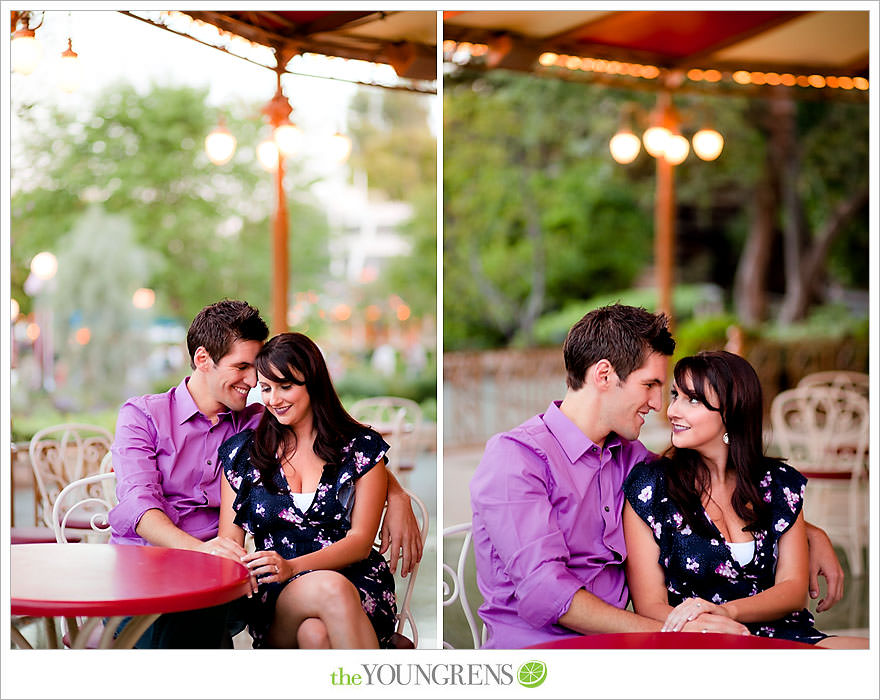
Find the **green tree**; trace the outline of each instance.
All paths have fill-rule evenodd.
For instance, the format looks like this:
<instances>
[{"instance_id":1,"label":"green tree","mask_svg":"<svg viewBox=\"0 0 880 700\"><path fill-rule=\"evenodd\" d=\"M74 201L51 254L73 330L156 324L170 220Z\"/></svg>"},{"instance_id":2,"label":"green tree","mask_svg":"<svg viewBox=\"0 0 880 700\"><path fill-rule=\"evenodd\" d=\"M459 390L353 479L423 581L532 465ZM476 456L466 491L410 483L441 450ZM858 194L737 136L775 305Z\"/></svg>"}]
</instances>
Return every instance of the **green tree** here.
<instances>
[{"instance_id":1,"label":"green tree","mask_svg":"<svg viewBox=\"0 0 880 700\"><path fill-rule=\"evenodd\" d=\"M19 110L21 129L14 137L22 144L23 156L14 171L12 207L12 280L14 293L28 312L27 299L20 293L31 257L40 250L50 249L92 202L99 202L109 214L124 214L132 224L135 241L158 256L144 284L156 290L159 310L186 322L205 304L225 296L245 298L262 308L268 307L270 280L270 241L268 217L275 205L272 178L257 166L254 151L263 122L258 105L235 104L226 109L228 125L239 141L233 161L219 168L208 161L203 149L204 139L215 123L217 112L205 104L207 89L154 85L143 95L129 84L117 84L102 91L86 115L70 114L55 106L44 119L36 108L25 106ZM291 225L291 289L306 288L325 277L327 224L313 204L295 160L288 164L287 190ZM103 242L103 247L114 245L112 237Z\"/></svg>"},{"instance_id":2,"label":"green tree","mask_svg":"<svg viewBox=\"0 0 880 700\"><path fill-rule=\"evenodd\" d=\"M65 376L64 385L54 397L56 404L81 410L117 404L123 396L146 391L146 385L130 385L127 380L137 376L137 371L144 366L148 349L138 338L131 318L139 313L131 305L132 294L148 276L159 259L135 241L133 227L125 215L107 215L99 205L92 204L76 221L71 231L57 243L58 270L48 299L53 312L53 336L59 367Z\"/></svg>"},{"instance_id":3,"label":"green tree","mask_svg":"<svg viewBox=\"0 0 880 700\"><path fill-rule=\"evenodd\" d=\"M535 321L544 313L558 308L570 299L584 298L630 285L651 256L650 188L641 168L621 169L608 157L607 142L616 124L621 96L603 88L496 72L478 76L464 74L444 81L444 341L446 349L532 342Z\"/></svg>"}]
</instances>

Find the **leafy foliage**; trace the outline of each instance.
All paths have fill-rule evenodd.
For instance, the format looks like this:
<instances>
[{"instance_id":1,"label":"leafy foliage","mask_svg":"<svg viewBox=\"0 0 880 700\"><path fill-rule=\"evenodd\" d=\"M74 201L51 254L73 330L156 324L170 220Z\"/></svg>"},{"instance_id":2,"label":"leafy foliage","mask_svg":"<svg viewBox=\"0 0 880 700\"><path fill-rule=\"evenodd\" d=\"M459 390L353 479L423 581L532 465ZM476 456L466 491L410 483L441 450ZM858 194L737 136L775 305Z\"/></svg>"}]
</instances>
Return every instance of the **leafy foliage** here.
<instances>
[{"instance_id":1,"label":"leafy foliage","mask_svg":"<svg viewBox=\"0 0 880 700\"><path fill-rule=\"evenodd\" d=\"M14 296L22 301L23 312L29 311L27 298L21 292L30 259L39 250L50 249L92 202L99 202L109 214L124 214L132 224L135 242L156 254L154 267L141 283L157 290L157 305L162 312L186 321L207 303L223 297L242 297L265 309L269 299L269 214L274 208L271 178L257 168L254 150L262 123L258 106L236 105L226 117L239 142L235 158L220 168L210 163L203 151L203 140L214 125L217 113L206 105L206 89L156 85L143 95L129 84L118 84L104 90L86 115L69 115L56 106L44 119L35 108L21 108L22 132L16 135L25 155L16 171L17 190L12 197L12 280ZM292 223L291 250L309 259L309 265L291 265L297 283L304 287L322 276L325 266L326 222L304 195L308 182L297 181L295 161L288 165L289 218ZM102 246L113 245L110 238Z\"/></svg>"},{"instance_id":2,"label":"leafy foliage","mask_svg":"<svg viewBox=\"0 0 880 700\"><path fill-rule=\"evenodd\" d=\"M650 257L650 189L607 158L607 140L617 120L618 96L594 87L496 72L478 77L464 75L446 80L444 94L444 342L447 349L533 341L534 322L542 312L559 308L566 301L628 286Z\"/></svg>"}]
</instances>

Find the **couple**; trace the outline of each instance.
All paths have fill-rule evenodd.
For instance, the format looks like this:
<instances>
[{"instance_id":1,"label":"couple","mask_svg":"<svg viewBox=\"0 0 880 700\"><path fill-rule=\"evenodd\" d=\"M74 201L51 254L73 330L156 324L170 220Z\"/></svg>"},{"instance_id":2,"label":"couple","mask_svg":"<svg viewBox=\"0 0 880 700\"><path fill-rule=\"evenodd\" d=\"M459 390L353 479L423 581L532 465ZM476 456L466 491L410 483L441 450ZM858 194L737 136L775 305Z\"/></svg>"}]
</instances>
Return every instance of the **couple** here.
<instances>
[{"instance_id":1,"label":"couple","mask_svg":"<svg viewBox=\"0 0 880 700\"><path fill-rule=\"evenodd\" d=\"M385 469L386 444L379 434L354 420L341 405L319 348L305 335L285 332L264 343L269 331L257 310L242 301L225 300L202 309L186 334L193 373L166 393L132 398L121 407L112 452L119 504L109 513L112 544L146 544L195 550L243 562L251 571L252 596L229 604L201 610L162 615L139 640L137 648L215 648L231 646L231 637L248 625L256 647L307 648L373 648L393 645L396 606L392 573L401 556L401 575L407 575L421 556L421 542L408 495ZM380 553L372 549L387 496ZM246 405L249 391L258 384L263 404ZM256 551L245 551L245 533L253 535ZM380 555L390 547L391 568Z\"/></svg>"},{"instance_id":2,"label":"couple","mask_svg":"<svg viewBox=\"0 0 880 700\"><path fill-rule=\"evenodd\" d=\"M519 648L579 634L603 632L670 631L720 632L780 637L837 648L866 648L868 639L830 637L813 628L813 618L804 607L808 586L811 597L818 597L818 575L826 576L829 592L817 610L829 609L842 595L843 574L826 534L804 522L802 511L805 480L794 468L763 456L761 387L753 368L742 358L723 351L684 358L676 365L668 416L672 425L672 447L658 460L637 439L648 411L660 409L668 357L675 348L664 316L620 304L593 310L572 327L563 347L568 389L564 400L510 431L492 438L471 483L474 542L479 586L485 601L479 611L489 633L484 648ZM635 613L625 610L631 595Z\"/></svg>"}]
</instances>

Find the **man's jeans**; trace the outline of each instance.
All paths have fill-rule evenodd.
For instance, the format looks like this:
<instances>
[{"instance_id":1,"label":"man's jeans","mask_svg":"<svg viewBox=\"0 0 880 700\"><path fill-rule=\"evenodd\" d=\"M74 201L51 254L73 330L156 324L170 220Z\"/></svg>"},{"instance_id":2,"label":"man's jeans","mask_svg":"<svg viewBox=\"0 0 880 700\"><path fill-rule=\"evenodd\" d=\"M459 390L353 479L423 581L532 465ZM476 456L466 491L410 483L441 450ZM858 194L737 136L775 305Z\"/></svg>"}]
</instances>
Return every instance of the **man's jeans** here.
<instances>
[{"instance_id":1,"label":"man's jeans","mask_svg":"<svg viewBox=\"0 0 880 700\"><path fill-rule=\"evenodd\" d=\"M232 637L242 631L245 627L244 609L246 597L222 605L196 610L163 614L147 629L133 647L137 649L206 649L233 648ZM121 623L117 635L132 618L128 617Z\"/></svg>"}]
</instances>

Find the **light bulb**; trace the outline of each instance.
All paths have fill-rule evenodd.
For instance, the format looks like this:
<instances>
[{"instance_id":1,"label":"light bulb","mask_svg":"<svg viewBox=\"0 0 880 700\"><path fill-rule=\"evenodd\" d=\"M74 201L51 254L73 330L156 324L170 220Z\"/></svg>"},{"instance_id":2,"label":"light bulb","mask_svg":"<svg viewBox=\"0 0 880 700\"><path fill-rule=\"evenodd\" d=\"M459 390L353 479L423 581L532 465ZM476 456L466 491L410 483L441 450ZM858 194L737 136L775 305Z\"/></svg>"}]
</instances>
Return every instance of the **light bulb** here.
<instances>
[{"instance_id":1,"label":"light bulb","mask_svg":"<svg viewBox=\"0 0 880 700\"><path fill-rule=\"evenodd\" d=\"M301 150L303 135L302 131L295 125L291 123L284 123L275 128L274 133L274 137L275 143L282 154L288 157L293 156Z\"/></svg>"},{"instance_id":2,"label":"light bulb","mask_svg":"<svg viewBox=\"0 0 880 700\"><path fill-rule=\"evenodd\" d=\"M132 299L132 303L135 308L142 309L149 309L155 304L155 291L149 288L138 288L133 294Z\"/></svg>"},{"instance_id":3,"label":"light bulb","mask_svg":"<svg viewBox=\"0 0 880 700\"><path fill-rule=\"evenodd\" d=\"M34 276L42 280L48 280L54 277L58 268L58 263L55 255L48 251L44 251L35 255L31 262L30 269Z\"/></svg>"},{"instance_id":4,"label":"light bulb","mask_svg":"<svg viewBox=\"0 0 880 700\"><path fill-rule=\"evenodd\" d=\"M655 158L661 157L665 152L671 134L669 130L661 126L652 126L645 131L642 138L646 151Z\"/></svg>"},{"instance_id":5,"label":"light bulb","mask_svg":"<svg viewBox=\"0 0 880 700\"><path fill-rule=\"evenodd\" d=\"M259 161L264 168L269 171L273 171L278 168L279 156L279 151L276 143L272 140L266 140L259 144L257 148L257 156Z\"/></svg>"},{"instance_id":6,"label":"light bulb","mask_svg":"<svg viewBox=\"0 0 880 700\"><path fill-rule=\"evenodd\" d=\"M36 67L42 55L42 47L39 41L35 37L35 31L24 28L16 30L13 34L11 45L11 62L13 70L23 75L29 75Z\"/></svg>"},{"instance_id":7,"label":"light bulb","mask_svg":"<svg viewBox=\"0 0 880 700\"><path fill-rule=\"evenodd\" d=\"M236 147L236 139L226 127L221 123L205 138L205 150L210 161L216 165L220 165L224 164L230 160L234 154Z\"/></svg>"},{"instance_id":8,"label":"light bulb","mask_svg":"<svg viewBox=\"0 0 880 700\"><path fill-rule=\"evenodd\" d=\"M350 138L338 132L331 137L329 145L329 150L334 161L340 164L345 162L348 158L352 149L352 144Z\"/></svg>"},{"instance_id":9,"label":"light bulb","mask_svg":"<svg viewBox=\"0 0 880 700\"><path fill-rule=\"evenodd\" d=\"M677 165L681 163L686 159L690 149L690 144L686 138L678 134L672 134L668 139L664 154L665 159L672 165Z\"/></svg>"},{"instance_id":10,"label":"light bulb","mask_svg":"<svg viewBox=\"0 0 880 700\"><path fill-rule=\"evenodd\" d=\"M694 151L699 158L706 161L710 161L715 159L719 156L723 149L724 141L720 133L712 129L702 129L694 135L692 140Z\"/></svg>"},{"instance_id":11,"label":"light bulb","mask_svg":"<svg viewBox=\"0 0 880 700\"><path fill-rule=\"evenodd\" d=\"M77 53L72 50L72 42L68 38L68 48L61 54L61 58L59 70L59 85L64 92L71 93L75 91L79 86L81 77L80 64Z\"/></svg>"},{"instance_id":12,"label":"light bulb","mask_svg":"<svg viewBox=\"0 0 880 700\"><path fill-rule=\"evenodd\" d=\"M640 150L640 142L637 136L629 131L621 130L610 139L609 146L610 152L615 161L621 164L627 164L632 162L637 156Z\"/></svg>"}]
</instances>

